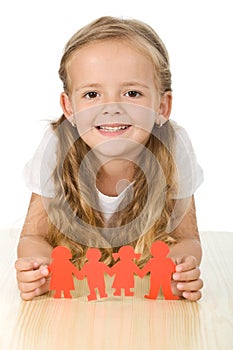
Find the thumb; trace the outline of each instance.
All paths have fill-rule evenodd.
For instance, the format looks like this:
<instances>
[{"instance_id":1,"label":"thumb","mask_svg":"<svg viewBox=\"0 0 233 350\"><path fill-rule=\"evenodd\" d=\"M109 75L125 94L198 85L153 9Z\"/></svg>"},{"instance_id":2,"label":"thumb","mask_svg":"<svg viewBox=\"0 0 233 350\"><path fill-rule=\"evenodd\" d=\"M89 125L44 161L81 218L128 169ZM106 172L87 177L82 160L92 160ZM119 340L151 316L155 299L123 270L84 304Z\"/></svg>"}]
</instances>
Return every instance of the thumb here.
<instances>
[{"instance_id":1,"label":"thumb","mask_svg":"<svg viewBox=\"0 0 233 350\"><path fill-rule=\"evenodd\" d=\"M197 261L196 257L192 256L187 256L181 263L176 266L176 272L188 271L192 269L197 267Z\"/></svg>"}]
</instances>

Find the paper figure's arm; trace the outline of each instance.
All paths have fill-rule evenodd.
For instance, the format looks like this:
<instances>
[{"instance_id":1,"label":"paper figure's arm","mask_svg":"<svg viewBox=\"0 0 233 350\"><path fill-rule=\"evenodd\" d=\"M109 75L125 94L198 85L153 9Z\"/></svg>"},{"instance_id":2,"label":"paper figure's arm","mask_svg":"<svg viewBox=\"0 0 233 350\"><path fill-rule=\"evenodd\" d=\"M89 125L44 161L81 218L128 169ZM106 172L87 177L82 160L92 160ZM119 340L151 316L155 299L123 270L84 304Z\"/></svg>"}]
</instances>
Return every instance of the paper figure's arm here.
<instances>
[{"instance_id":1,"label":"paper figure's arm","mask_svg":"<svg viewBox=\"0 0 233 350\"><path fill-rule=\"evenodd\" d=\"M143 278L144 277L146 273L144 275L143 269L140 269L136 264L135 267L134 273L140 277L141 278Z\"/></svg>"},{"instance_id":2,"label":"paper figure's arm","mask_svg":"<svg viewBox=\"0 0 233 350\"><path fill-rule=\"evenodd\" d=\"M54 271L54 264L52 263L48 266L47 267L47 268L49 272L49 274L52 274Z\"/></svg>"},{"instance_id":3,"label":"paper figure's arm","mask_svg":"<svg viewBox=\"0 0 233 350\"><path fill-rule=\"evenodd\" d=\"M104 272L110 276L113 276L114 272L114 270L108 266L106 264L104 271Z\"/></svg>"},{"instance_id":4,"label":"paper figure's arm","mask_svg":"<svg viewBox=\"0 0 233 350\"><path fill-rule=\"evenodd\" d=\"M77 268L73 265L72 269L72 273L76 276L77 279L81 280L85 277L84 276L82 272L77 269L79 268Z\"/></svg>"},{"instance_id":5,"label":"paper figure's arm","mask_svg":"<svg viewBox=\"0 0 233 350\"><path fill-rule=\"evenodd\" d=\"M117 267L118 263L117 263L110 268L109 269L107 273L111 276L114 276L112 275L116 274L117 270Z\"/></svg>"},{"instance_id":6,"label":"paper figure's arm","mask_svg":"<svg viewBox=\"0 0 233 350\"><path fill-rule=\"evenodd\" d=\"M142 278L148 273L151 271L150 261L148 261L146 265L142 268L138 274L138 276Z\"/></svg>"},{"instance_id":7,"label":"paper figure's arm","mask_svg":"<svg viewBox=\"0 0 233 350\"><path fill-rule=\"evenodd\" d=\"M88 273L88 262L86 262L82 268L81 270L77 270L79 271L79 274L80 278L78 279L85 279L83 278L87 277Z\"/></svg>"}]
</instances>

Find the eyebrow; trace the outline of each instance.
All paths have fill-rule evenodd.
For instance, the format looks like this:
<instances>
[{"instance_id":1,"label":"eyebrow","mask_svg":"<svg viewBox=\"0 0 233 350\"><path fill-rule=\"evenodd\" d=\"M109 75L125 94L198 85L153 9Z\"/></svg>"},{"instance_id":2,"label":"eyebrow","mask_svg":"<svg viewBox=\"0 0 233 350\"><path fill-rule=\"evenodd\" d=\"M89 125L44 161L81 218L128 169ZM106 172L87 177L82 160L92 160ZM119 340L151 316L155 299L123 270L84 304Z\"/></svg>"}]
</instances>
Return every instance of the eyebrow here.
<instances>
[{"instance_id":1,"label":"eyebrow","mask_svg":"<svg viewBox=\"0 0 233 350\"><path fill-rule=\"evenodd\" d=\"M139 86L149 89L149 86L143 83L144 82L136 81L128 81L130 82L125 82L121 85L124 87L129 86Z\"/></svg>"},{"instance_id":2,"label":"eyebrow","mask_svg":"<svg viewBox=\"0 0 233 350\"><path fill-rule=\"evenodd\" d=\"M138 81L128 81L130 82L125 82L121 84L122 87L139 86L143 87L147 89L150 87L142 82ZM99 83L84 83L86 84L82 84L75 88L75 92L76 91L87 88L97 88L101 87L101 84Z\"/></svg>"},{"instance_id":3,"label":"eyebrow","mask_svg":"<svg viewBox=\"0 0 233 350\"><path fill-rule=\"evenodd\" d=\"M94 88L99 87L102 85L98 83L84 83L86 84L82 84L75 88L75 91L77 91L81 89L90 88Z\"/></svg>"}]
</instances>

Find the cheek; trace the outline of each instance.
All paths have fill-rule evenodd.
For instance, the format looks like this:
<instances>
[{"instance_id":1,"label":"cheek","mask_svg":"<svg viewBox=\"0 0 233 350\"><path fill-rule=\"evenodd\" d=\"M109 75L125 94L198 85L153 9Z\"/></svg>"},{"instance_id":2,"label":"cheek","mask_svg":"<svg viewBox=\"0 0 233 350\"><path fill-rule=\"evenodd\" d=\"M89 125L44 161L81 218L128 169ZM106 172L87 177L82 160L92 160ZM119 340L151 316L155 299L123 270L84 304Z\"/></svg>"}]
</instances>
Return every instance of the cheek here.
<instances>
[{"instance_id":1,"label":"cheek","mask_svg":"<svg viewBox=\"0 0 233 350\"><path fill-rule=\"evenodd\" d=\"M79 134L82 140L91 148L93 148L95 146L96 142L95 137L91 131L89 131L82 133L81 133L78 128L78 130Z\"/></svg>"},{"instance_id":2,"label":"cheek","mask_svg":"<svg viewBox=\"0 0 233 350\"><path fill-rule=\"evenodd\" d=\"M156 119L156 115L157 115L154 109L146 108L142 106L136 105L131 105L129 104L126 108L128 114L133 122L134 126L139 129L143 132L151 133L152 130Z\"/></svg>"},{"instance_id":3,"label":"cheek","mask_svg":"<svg viewBox=\"0 0 233 350\"><path fill-rule=\"evenodd\" d=\"M80 136L80 137L84 138L88 137L88 136L92 130L93 128L92 129L92 124L88 121L84 119L79 119L78 117L78 121L76 118L76 123L78 132Z\"/></svg>"},{"instance_id":4,"label":"cheek","mask_svg":"<svg viewBox=\"0 0 233 350\"><path fill-rule=\"evenodd\" d=\"M89 108L82 111L77 112L74 114L74 118L77 126L78 131L80 136L85 135L92 131L93 129L93 125L95 118L95 114L93 110L94 109Z\"/></svg>"},{"instance_id":5,"label":"cheek","mask_svg":"<svg viewBox=\"0 0 233 350\"><path fill-rule=\"evenodd\" d=\"M135 141L136 141L141 144L145 145L147 142L150 136L150 133L148 131L140 129L138 129L135 134Z\"/></svg>"}]
</instances>

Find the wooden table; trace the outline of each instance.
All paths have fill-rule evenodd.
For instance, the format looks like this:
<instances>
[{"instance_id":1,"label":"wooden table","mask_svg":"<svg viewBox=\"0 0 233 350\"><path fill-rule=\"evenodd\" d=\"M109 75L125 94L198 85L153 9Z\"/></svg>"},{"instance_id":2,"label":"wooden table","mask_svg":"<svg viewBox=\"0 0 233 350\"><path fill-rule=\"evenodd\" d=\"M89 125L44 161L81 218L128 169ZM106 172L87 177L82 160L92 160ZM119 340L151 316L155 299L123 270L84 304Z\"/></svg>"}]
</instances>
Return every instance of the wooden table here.
<instances>
[{"instance_id":1,"label":"wooden table","mask_svg":"<svg viewBox=\"0 0 233 350\"><path fill-rule=\"evenodd\" d=\"M0 273L1 277L0 326L0 350L7 350L71 350L75 349L82 350L129 350L150 350L154 349L169 350L216 350L233 350L233 233L215 232L205 232L201 233L204 254L201 269L204 282L203 297L199 302L194 303L185 301L146 300L143 296L148 288L148 280L136 278L135 297L113 297L109 290L110 298L88 302L86 298L88 292L86 281L76 281L76 289L71 300L65 299L54 300L50 294L25 302L20 299L15 277L14 264L16 256L16 247L19 235L19 229L0 230Z\"/></svg>"}]
</instances>

